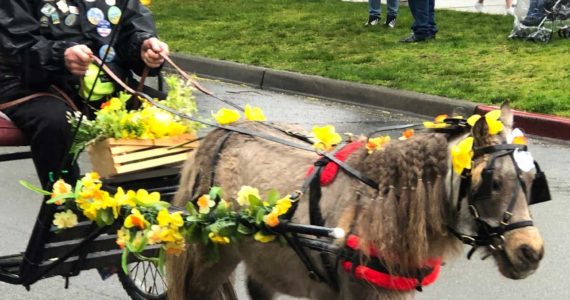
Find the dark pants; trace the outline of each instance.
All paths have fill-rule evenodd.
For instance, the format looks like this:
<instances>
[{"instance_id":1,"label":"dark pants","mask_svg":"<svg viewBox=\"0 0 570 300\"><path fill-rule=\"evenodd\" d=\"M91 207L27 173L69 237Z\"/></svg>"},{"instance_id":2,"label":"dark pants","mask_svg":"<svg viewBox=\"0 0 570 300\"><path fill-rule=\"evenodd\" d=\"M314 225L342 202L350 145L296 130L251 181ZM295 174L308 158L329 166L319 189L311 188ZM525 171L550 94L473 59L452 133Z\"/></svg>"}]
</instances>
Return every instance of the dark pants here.
<instances>
[{"instance_id":1,"label":"dark pants","mask_svg":"<svg viewBox=\"0 0 570 300\"><path fill-rule=\"evenodd\" d=\"M409 0L409 5L411 13L414 18L414 22L412 26L412 30L416 36L423 37L431 36L435 35L438 31L435 21L435 9L434 11L435 0Z\"/></svg>"},{"instance_id":2,"label":"dark pants","mask_svg":"<svg viewBox=\"0 0 570 300\"><path fill-rule=\"evenodd\" d=\"M3 111L12 121L15 125L21 129L30 143L33 159L41 184L45 189L50 183L50 179L56 180L59 178L53 178L56 172L63 167L64 170L60 177L73 186L79 177L79 169L76 165L71 167L71 158L66 154L71 140L72 132L72 126L67 122L66 113L72 111L63 101L50 97L40 97L7 109Z\"/></svg>"}]
</instances>

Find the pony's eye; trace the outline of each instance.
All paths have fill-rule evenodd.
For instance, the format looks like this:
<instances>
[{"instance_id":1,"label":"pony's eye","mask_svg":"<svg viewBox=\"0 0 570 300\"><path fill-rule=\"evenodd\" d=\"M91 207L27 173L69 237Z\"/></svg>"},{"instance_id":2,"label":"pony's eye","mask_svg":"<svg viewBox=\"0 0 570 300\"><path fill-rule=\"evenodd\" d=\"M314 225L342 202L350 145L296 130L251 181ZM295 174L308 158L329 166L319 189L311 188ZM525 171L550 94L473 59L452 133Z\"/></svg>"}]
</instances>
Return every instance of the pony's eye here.
<instances>
[{"instance_id":1,"label":"pony's eye","mask_svg":"<svg viewBox=\"0 0 570 300\"><path fill-rule=\"evenodd\" d=\"M499 191L501 188L501 182L497 181L498 180L493 180L492 185L492 186L493 191Z\"/></svg>"}]
</instances>

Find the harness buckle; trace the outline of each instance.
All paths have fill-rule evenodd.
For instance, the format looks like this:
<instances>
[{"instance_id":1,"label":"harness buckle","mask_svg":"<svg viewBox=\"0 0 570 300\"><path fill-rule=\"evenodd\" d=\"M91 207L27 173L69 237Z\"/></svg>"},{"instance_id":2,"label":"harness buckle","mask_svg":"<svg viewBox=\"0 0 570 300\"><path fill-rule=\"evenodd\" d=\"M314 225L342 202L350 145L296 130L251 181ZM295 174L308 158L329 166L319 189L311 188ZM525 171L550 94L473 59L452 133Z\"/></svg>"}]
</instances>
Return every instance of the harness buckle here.
<instances>
[{"instance_id":1,"label":"harness buckle","mask_svg":"<svg viewBox=\"0 0 570 300\"><path fill-rule=\"evenodd\" d=\"M494 251L499 251L504 249L505 240L504 235L500 234L502 235L497 235L491 236L489 247Z\"/></svg>"},{"instance_id":2,"label":"harness buckle","mask_svg":"<svg viewBox=\"0 0 570 300\"><path fill-rule=\"evenodd\" d=\"M503 214L503 218L500 223L501 225L506 226L508 225L508 223L512 216L512 213L507 211Z\"/></svg>"}]
</instances>

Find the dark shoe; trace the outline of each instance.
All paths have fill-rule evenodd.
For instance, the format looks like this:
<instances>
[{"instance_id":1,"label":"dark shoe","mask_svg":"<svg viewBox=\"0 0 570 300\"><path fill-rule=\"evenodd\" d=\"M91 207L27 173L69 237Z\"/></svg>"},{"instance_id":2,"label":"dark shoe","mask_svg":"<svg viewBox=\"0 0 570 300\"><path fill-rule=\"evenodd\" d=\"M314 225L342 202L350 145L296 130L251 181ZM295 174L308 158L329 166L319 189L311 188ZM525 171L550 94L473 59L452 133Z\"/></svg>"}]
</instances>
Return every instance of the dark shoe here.
<instances>
[{"instance_id":1,"label":"dark shoe","mask_svg":"<svg viewBox=\"0 0 570 300\"><path fill-rule=\"evenodd\" d=\"M412 34L408 37L400 40L400 42L405 43L413 43L422 42L430 40L435 39L435 35L431 35L421 36L413 34Z\"/></svg>"},{"instance_id":2,"label":"dark shoe","mask_svg":"<svg viewBox=\"0 0 570 300\"><path fill-rule=\"evenodd\" d=\"M529 16L522 20L521 23L522 24L526 26L537 26L541 23L543 18Z\"/></svg>"},{"instance_id":3,"label":"dark shoe","mask_svg":"<svg viewBox=\"0 0 570 300\"><path fill-rule=\"evenodd\" d=\"M369 16L369 17L368 21L363 25L366 26L373 26L377 25L380 21L380 17L374 16Z\"/></svg>"},{"instance_id":4,"label":"dark shoe","mask_svg":"<svg viewBox=\"0 0 570 300\"><path fill-rule=\"evenodd\" d=\"M394 16L387 16L387 17L386 21L384 25L391 28L394 28L396 24L396 17Z\"/></svg>"}]
</instances>

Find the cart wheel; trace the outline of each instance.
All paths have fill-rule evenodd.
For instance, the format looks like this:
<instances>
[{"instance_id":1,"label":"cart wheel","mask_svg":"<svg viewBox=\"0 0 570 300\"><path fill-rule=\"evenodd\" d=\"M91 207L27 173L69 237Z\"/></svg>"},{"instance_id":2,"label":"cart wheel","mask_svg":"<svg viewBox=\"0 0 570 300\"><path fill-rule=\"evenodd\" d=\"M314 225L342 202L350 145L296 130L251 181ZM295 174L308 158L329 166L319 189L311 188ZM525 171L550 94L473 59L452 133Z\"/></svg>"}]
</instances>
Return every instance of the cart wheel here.
<instances>
[{"instance_id":1,"label":"cart wheel","mask_svg":"<svg viewBox=\"0 0 570 300\"><path fill-rule=\"evenodd\" d=\"M120 281L128 295L134 300L145 300L149 299L154 300L163 300L167 299L166 293L167 291L166 279L159 271L156 265L149 261L139 261L129 264L128 267L129 273L127 274L121 271L117 272Z\"/></svg>"}]
</instances>

